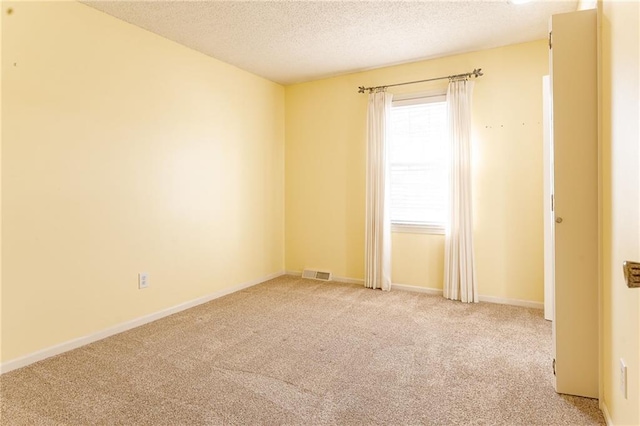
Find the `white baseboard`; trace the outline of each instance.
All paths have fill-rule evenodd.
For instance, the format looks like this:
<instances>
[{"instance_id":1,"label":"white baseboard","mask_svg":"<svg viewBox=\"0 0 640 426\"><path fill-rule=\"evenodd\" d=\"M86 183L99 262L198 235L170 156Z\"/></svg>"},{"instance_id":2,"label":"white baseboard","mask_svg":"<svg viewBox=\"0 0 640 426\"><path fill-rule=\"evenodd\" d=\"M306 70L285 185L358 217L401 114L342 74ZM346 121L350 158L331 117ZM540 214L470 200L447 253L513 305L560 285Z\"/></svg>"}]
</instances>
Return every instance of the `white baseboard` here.
<instances>
[{"instance_id":1,"label":"white baseboard","mask_svg":"<svg viewBox=\"0 0 640 426\"><path fill-rule=\"evenodd\" d=\"M611 417L608 409L606 405L602 399L600 399L600 403L599 405L605 419L607 426L614 426L614 424Z\"/></svg>"},{"instance_id":2,"label":"white baseboard","mask_svg":"<svg viewBox=\"0 0 640 426\"><path fill-rule=\"evenodd\" d=\"M330 281L336 282L354 284L359 284L364 285L364 280L362 279L349 278L345 277L332 276ZM286 270L285 273L287 275L295 276L299 277L302 276L302 271L292 270Z\"/></svg>"},{"instance_id":3,"label":"white baseboard","mask_svg":"<svg viewBox=\"0 0 640 426\"><path fill-rule=\"evenodd\" d=\"M86 345L157 320L227 295L256 285L278 277L284 275L285 271L280 271L270 275L233 286L187 302L182 303L172 307L128 321L127 321L89 335L73 339L6 362L0 364L0 375L45 359Z\"/></svg>"},{"instance_id":4,"label":"white baseboard","mask_svg":"<svg viewBox=\"0 0 640 426\"><path fill-rule=\"evenodd\" d=\"M334 281L343 283L364 285L364 279L358 279L343 277L337 277L336 276L332 277L333 282Z\"/></svg>"},{"instance_id":5,"label":"white baseboard","mask_svg":"<svg viewBox=\"0 0 640 426\"><path fill-rule=\"evenodd\" d=\"M544 302L536 302L517 299L513 299L479 295L479 301L484 302L500 304L504 304L523 307L539 309L544 309ZM440 289L393 283L391 288L394 289L404 291L409 291L442 296L444 290ZM358 284L365 284L363 279L348 278L332 276L332 281L345 283ZM302 276L302 271L288 270L284 274L295 276Z\"/></svg>"},{"instance_id":6,"label":"white baseboard","mask_svg":"<svg viewBox=\"0 0 640 426\"><path fill-rule=\"evenodd\" d=\"M541 302L537 302L515 299L502 298L490 296L479 295L479 301L484 302L510 305L538 309L543 309L545 305ZM434 295L442 296L443 292L443 289L430 288L400 284L392 284L392 289L417 292Z\"/></svg>"},{"instance_id":7,"label":"white baseboard","mask_svg":"<svg viewBox=\"0 0 640 426\"><path fill-rule=\"evenodd\" d=\"M544 302L536 302L524 300L516 299L503 298L491 296L487 296L479 295L479 301L500 304L504 304L523 307L544 310Z\"/></svg>"},{"instance_id":8,"label":"white baseboard","mask_svg":"<svg viewBox=\"0 0 640 426\"><path fill-rule=\"evenodd\" d=\"M391 288L404 291L416 292L428 294L433 295L442 296L443 290L441 289L422 287L403 284L399 284L393 283Z\"/></svg>"}]
</instances>

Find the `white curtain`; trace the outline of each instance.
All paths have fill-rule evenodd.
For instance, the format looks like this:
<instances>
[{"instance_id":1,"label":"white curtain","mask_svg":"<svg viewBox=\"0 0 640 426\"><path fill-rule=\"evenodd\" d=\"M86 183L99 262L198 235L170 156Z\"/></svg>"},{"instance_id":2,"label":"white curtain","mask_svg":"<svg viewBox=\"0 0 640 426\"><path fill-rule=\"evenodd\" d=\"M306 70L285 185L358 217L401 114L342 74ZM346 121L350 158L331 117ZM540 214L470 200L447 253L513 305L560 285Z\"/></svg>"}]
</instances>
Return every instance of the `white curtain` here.
<instances>
[{"instance_id":1,"label":"white curtain","mask_svg":"<svg viewBox=\"0 0 640 426\"><path fill-rule=\"evenodd\" d=\"M447 95L450 147L450 182L448 223L446 229L445 242L444 298L466 302L478 302L478 294L473 255L471 173L471 101L474 82L463 80L461 81L451 81L448 86Z\"/></svg>"},{"instance_id":2,"label":"white curtain","mask_svg":"<svg viewBox=\"0 0 640 426\"><path fill-rule=\"evenodd\" d=\"M388 153L388 127L390 123L390 118L392 95L383 91L369 94L367 122L367 150L366 181L365 278L365 287L376 289L380 288L387 291L391 289L391 229L389 211L389 170L387 157Z\"/></svg>"}]
</instances>

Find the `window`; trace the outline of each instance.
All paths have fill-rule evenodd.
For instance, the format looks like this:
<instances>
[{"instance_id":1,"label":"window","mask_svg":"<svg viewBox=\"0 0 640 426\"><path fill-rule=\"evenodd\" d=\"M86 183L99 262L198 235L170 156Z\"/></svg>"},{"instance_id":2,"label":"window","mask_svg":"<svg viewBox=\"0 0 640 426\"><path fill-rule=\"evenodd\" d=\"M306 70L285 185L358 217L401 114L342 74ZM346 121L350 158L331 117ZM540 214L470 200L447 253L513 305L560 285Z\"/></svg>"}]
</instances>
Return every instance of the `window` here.
<instances>
[{"instance_id":1,"label":"window","mask_svg":"<svg viewBox=\"0 0 640 426\"><path fill-rule=\"evenodd\" d=\"M393 101L391 114L390 157L391 219L393 231L443 233L446 219L446 206L448 183L448 164L447 160L448 146L447 137L446 102L445 95Z\"/></svg>"}]
</instances>

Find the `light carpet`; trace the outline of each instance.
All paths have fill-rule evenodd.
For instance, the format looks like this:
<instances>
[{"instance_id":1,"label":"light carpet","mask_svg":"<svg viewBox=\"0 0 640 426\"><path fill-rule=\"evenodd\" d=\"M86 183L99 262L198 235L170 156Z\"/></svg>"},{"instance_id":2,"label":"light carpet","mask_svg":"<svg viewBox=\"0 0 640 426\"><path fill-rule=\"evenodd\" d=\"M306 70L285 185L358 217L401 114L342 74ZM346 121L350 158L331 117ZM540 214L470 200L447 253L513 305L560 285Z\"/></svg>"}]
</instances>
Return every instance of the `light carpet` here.
<instances>
[{"instance_id":1,"label":"light carpet","mask_svg":"<svg viewBox=\"0 0 640 426\"><path fill-rule=\"evenodd\" d=\"M533 425L588 425L605 423L596 400L555 394L552 381L551 327L539 310L487 303L463 304L424 294L401 291L384 292L353 285L306 280L298 277L284 276L7 374L0 376L1 421L2 425L184 425L215 424L324 425L329 424L362 425L470 424Z\"/></svg>"}]
</instances>

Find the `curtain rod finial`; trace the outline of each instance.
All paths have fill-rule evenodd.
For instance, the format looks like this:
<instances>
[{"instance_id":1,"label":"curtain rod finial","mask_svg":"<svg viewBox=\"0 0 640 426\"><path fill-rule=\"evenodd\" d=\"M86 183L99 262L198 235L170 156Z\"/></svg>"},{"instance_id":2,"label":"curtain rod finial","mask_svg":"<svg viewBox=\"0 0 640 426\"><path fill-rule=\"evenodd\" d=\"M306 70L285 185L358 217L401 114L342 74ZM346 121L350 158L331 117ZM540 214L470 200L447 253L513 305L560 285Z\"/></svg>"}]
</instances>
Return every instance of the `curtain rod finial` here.
<instances>
[{"instance_id":1,"label":"curtain rod finial","mask_svg":"<svg viewBox=\"0 0 640 426\"><path fill-rule=\"evenodd\" d=\"M358 87L359 91L358 89L358 93L365 93L365 87L363 86Z\"/></svg>"}]
</instances>

